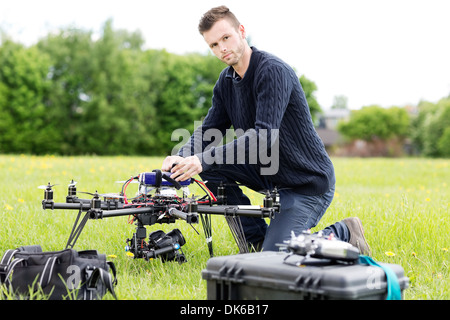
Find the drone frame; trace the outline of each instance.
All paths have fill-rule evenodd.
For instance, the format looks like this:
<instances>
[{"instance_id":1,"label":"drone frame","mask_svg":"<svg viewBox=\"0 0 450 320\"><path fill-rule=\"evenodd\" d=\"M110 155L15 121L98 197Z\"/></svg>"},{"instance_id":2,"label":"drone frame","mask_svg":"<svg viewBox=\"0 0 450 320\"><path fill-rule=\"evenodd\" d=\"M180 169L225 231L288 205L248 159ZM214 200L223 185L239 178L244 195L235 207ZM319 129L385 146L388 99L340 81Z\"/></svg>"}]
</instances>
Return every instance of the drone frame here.
<instances>
[{"instance_id":1,"label":"drone frame","mask_svg":"<svg viewBox=\"0 0 450 320\"><path fill-rule=\"evenodd\" d=\"M150 226L159 223L174 223L178 220L184 220L196 230L192 225L197 223L201 220L210 256L213 257L212 235L210 215L222 215L228 218L242 216L266 218L272 218L279 209L276 191L267 192L262 206L236 205L226 205L225 186L219 186L217 196L210 191L202 181L193 179L183 185L187 186L194 181L206 194L203 198L197 200L194 196L188 197L183 193L183 197L171 195L166 195L161 192L164 188L162 181L166 187L179 189L183 186L170 178L170 174L154 169L156 180L152 181L155 192L153 196L148 194L146 189L145 194L140 194L131 200L126 197L126 187L134 180L139 180L140 186L149 186L144 183L145 179L144 173L132 177L124 182L120 194L104 194L85 192L78 192L92 195L92 199L85 199L77 197L76 182L72 181L68 187L68 192L65 203L53 201L53 185L49 184L39 187L45 189L42 204L43 209L79 210L67 241L66 248L73 248L81 234L88 220L122 216L132 216L137 226L132 239L126 239L130 242L135 238L143 242L146 238L146 225ZM137 248L134 253L135 258L143 256L136 253ZM241 250L235 234L233 234L238 245ZM231 231L237 233L236 229Z\"/></svg>"}]
</instances>

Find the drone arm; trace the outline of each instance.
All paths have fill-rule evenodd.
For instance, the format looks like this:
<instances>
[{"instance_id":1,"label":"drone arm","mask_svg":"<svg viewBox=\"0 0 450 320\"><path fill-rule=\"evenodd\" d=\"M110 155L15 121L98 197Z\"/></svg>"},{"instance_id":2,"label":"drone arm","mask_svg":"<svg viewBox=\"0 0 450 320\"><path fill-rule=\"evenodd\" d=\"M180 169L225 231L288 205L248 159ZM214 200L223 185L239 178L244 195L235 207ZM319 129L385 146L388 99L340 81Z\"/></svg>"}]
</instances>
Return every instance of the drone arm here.
<instances>
[{"instance_id":1,"label":"drone arm","mask_svg":"<svg viewBox=\"0 0 450 320\"><path fill-rule=\"evenodd\" d=\"M58 203L51 201L43 200L42 204L44 209L49 209L54 210L52 209L73 210L80 210L87 211L92 208L91 203L89 200L82 201L70 203ZM102 210L122 210L123 204L116 202L102 202L101 207Z\"/></svg>"},{"instance_id":2,"label":"drone arm","mask_svg":"<svg viewBox=\"0 0 450 320\"><path fill-rule=\"evenodd\" d=\"M259 217L272 217L273 213L272 209L261 208L257 210L251 209L240 209L239 206L218 206L198 205L198 213L215 214L228 216L227 215L233 216L236 215L240 216Z\"/></svg>"},{"instance_id":3,"label":"drone arm","mask_svg":"<svg viewBox=\"0 0 450 320\"><path fill-rule=\"evenodd\" d=\"M186 213L179 210L175 208L170 208L168 211L170 215L171 215L180 219L186 220L186 222L191 223L198 223L198 217L197 213Z\"/></svg>"},{"instance_id":4,"label":"drone arm","mask_svg":"<svg viewBox=\"0 0 450 320\"><path fill-rule=\"evenodd\" d=\"M101 211L92 210L90 217L92 219L99 219L111 217L125 216L132 215L149 213L153 212L153 208L151 207L144 207L140 208L137 208L121 209L109 211Z\"/></svg>"},{"instance_id":5,"label":"drone arm","mask_svg":"<svg viewBox=\"0 0 450 320\"><path fill-rule=\"evenodd\" d=\"M90 208L90 203L85 203L81 202L77 203L56 203L52 201L49 201L45 200L41 203L43 204L43 209L49 209L53 210L54 209L73 210L77 210L88 211Z\"/></svg>"}]
</instances>

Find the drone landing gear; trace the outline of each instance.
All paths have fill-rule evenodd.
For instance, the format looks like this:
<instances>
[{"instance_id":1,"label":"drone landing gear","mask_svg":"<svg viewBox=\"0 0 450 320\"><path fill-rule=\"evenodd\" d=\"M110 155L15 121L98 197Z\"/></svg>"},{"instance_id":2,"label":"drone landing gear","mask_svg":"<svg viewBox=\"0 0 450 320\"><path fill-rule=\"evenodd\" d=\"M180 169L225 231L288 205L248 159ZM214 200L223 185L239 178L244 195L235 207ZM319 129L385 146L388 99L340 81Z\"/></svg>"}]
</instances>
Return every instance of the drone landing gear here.
<instances>
[{"instance_id":1,"label":"drone landing gear","mask_svg":"<svg viewBox=\"0 0 450 320\"><path fill-rule=\"evenodd\" d=\"M85 212L84 216L81 218L83 212L81 208L78 213L74 223L70 234L66 245L66 249L69 248L73 248L89 218L90 213L89 212Z\"/></svg>"},{"instance_id":2,"label":"drone landing gear","mask_svg":"<svg viewBox=\"0 0 450 320\"><path fill-rule=\"evenodd\" d=\"M214 256L213 249L212 238L212 234L211 215L209 214L203 214L199 213L199 214L202 224L208 249L211 258L212 257Z\"/></svg>"}]
</instances>

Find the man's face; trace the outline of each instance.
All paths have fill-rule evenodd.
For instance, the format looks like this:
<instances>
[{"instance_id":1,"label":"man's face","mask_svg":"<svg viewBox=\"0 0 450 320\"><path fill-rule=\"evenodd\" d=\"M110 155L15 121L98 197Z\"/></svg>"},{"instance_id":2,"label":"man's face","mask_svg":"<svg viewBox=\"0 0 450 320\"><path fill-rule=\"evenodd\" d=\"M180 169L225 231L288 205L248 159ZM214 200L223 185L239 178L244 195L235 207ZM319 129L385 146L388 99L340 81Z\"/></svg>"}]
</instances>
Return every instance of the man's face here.
<instances>
[{"instance_id":1,"label":"man's face","mask_svg":"<svg viewBox=\"0 0 450 320\"><path fill-rule=\"evenodd\" d=\"M216 22L210 30L203 33L203 36L206 42L214 54L222 61L228 65L231 66L238 64L245 50L245 31L243 26L241 25L238 30L230 24L227 19L223 19Z\"/></svg>"}]
</instances>

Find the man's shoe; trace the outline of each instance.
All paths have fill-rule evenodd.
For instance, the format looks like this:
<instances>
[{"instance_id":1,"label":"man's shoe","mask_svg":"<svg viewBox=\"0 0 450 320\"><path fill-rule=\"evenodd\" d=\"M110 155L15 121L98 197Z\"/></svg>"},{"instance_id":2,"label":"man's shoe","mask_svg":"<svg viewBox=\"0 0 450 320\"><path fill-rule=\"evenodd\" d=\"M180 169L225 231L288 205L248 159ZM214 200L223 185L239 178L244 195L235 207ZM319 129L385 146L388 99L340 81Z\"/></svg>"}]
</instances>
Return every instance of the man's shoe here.
<instances>
[{"instance_id":1,"label":"man's shoe","mask_svg":"<svg viewBox=\"0 0 450 320\"><path fill-rule=\"evenodd\" d=\"M371 250L364 236L364 230L361 221L358 217L345 218L347 219L342 220L348 228L350 233L350 238L349 243L359 249L360 254L371 256Z\"/></svg>"}]
</instances>

